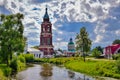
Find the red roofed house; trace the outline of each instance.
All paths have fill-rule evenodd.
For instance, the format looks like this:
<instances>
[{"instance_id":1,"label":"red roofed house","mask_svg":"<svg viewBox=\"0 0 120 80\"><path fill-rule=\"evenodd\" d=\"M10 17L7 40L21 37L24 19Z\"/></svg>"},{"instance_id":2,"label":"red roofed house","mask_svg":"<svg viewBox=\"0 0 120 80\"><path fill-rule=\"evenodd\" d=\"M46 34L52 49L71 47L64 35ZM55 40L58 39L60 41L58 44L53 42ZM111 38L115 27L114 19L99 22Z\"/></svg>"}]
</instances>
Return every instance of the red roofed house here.
<instances>
[{"instance_id":1,"label":"red roofed house","mask_svg":"<svg viewBox=\"0 0 120 80\"><path fill-rule=\"evenodd\" d=\"M111 45L104 48L104 55L109 58L112 58L112 55L118 53L120 53L120 44L113 44L115 45Z\"/></svg>"}]
</instances>

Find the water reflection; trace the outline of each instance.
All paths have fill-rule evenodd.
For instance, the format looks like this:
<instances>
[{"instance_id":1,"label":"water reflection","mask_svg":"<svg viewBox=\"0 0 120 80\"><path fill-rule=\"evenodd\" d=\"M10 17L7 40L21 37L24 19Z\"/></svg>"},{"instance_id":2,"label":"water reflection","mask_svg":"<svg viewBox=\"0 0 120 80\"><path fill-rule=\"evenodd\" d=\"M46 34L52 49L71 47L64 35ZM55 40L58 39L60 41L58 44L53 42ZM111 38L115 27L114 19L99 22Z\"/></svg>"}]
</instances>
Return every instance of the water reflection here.
<instances>
[{"instance_id":1,"label":"water reflection","mask_svg":"<svg viewBox=\"0 0 120 80\"><path fill-rule=\"evenodd\" d=\"M67 70L67 69L63 67L59 67L54 65L48 64L45 64L41 65L34 65L34 67L31 67L26 70L19 72L16 76L16 80L96 80L91 77L87 76L83 74L78 73L73 71Z\"/></svg>"},{"instance_id":2,"label":"water reflection","mask_svg":"<svg viewBox=\"0 0 120 80\"><path fill-rule=\"evenodd\" d=\"M68 71L68 75L70 78L74 78L75 74L74 72L70 71Z\"/></svg>"},{"instance_id":3,"label":"water reflection","mask_svg":"<svg viewBox=\"0 0 120 80\"><path fill-rule=\"evenodd\" d=\"M41 67L42 72L41 70L40 75L45 77L52 76L53 72L52 74L52 65L50 64L42 64L42 69Z\"/></svg>"}]
</instances>

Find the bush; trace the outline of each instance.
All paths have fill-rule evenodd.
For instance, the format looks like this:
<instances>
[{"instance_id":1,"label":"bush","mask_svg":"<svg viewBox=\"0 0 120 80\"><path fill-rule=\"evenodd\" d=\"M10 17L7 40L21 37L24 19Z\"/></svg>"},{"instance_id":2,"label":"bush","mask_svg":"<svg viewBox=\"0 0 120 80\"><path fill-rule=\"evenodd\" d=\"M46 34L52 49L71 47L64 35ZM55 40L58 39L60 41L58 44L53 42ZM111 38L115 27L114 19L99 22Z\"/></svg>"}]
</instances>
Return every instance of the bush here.
<instances>
[{"instance_id":1,"label":"bush","mask_svg":"<svg viewBox=\"0 0 120 80\"><path fill-rule=\"evenodd\" d=\"M120 73L120 57L116 62L117 71Z\"/></svg>"},{"instance_id":2,"label":"bush","mask_svg":"<svg viewBox=\"0 0 120 80\"><path fill-rule=\"evenodd\" d=\"M114 74L113 77L119 79L120 78L120 74Z\"/></svg>"},{"instance_id":3,"label":"bush","mask_svg":"<svg viewBox=\"0 0 120 80\"><path fill-rule=\"evenodd\" d=\"M21 62L19 59L17 62L18 63L17 70L18 71L24 70L26 66L26 64Z\"/></svg>"},{"instance_id":4,"label":"bush","mask_svg":"<svg viewBox=\"0 0 120 80\"><path fill-rule=\"evenodd\" d=\"M34 55L32 54L24 54L25 59L27 63L35 61L34 60Z\"/></svg>"},{"instance_id":5,"label":"bush","mask_svg":"<svg viewBox=\"0 0 120 80\"><path fill-rule=\"evenodd\" d=\"M10 66L11 67L13 72L17 72L23 70L25 67L25 63L21 62L19 59L19 57L18 59L16 58L15 58L11 61Z\"/></svg>"},{"instance_id":6,"label":"bush","mask_svg":"<svg viewBox=\"0 0 120 80\"><path fill-rule=\"evenodd\" d=\"M97 48L96 48L92 50L92 56L98 58L101 54L100 50L99 52Z\"/></svg>"},{"instance_id":7,"label":"bush","mask_svg":"<svg viewBox=\"0 0 120 80\"><path fill-rule=\"evenodd\" d=\"M120 54L118 53L113 55L112 56L113 60L118 60L116 59L120 58Z\"/></svg>"},{"instance_id":8,"label":"bush","mask_svg":"<svg viewBox=\"0 0 120 80\"><path fill-rule=\"evenodd\" d=\"M4 75L4 74L0 68L0 80L6 80L6 79Z\"/></svg>"},{"instance_id":9,"label":"bush","mask_svg":"<svg viewBox=\"0 0 120 80\"><path fill-rule=\"evenodd\" d=\"M0 68L2 71L4 76L8 76L7 77L11 75L12 69L5 64L0 64ZM0 80L1 80L1 79L0 78Z\"/></svg>"},{"instance_id":10,"label":"bush","mask_svg":"<svg viewBox=\"0 0 120 80\"><path fill-rule=\"evenodd\" d=\"M11 67L13 72L17 72L17 68L18 64L17 62L17 58L15 58L11 61L10 66Z\"/></svg>"},{"instance_id":11,"label":"bush","mask_svg":"<svg viewBox=\"0 0 120 80\"><path fill-rule=\"evenodd\" d=\"M26 61L24 55L19 55L18 58L22 63L26 63Z\"/></svg>"},{"instance_id":12,"label":"bush","mask_svg":"<svg viewBox=\"0 0 120 80\"><path fill-rule=\"evenodd\" d=\"M12 69L9 67L6 68L2 71L4 71L4 75L8 77L9 76L11 75Z\"/></svg>"}]
</instances>

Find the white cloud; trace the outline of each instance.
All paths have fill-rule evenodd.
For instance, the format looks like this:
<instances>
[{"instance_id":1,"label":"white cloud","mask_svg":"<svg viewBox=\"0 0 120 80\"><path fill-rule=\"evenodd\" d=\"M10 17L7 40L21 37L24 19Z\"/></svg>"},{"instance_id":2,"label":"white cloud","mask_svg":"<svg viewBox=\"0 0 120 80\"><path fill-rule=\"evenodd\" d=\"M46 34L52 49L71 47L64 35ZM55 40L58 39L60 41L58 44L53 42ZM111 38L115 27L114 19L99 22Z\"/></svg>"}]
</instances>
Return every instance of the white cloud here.
<instances>
[{"instance_id":1,"label":"white cloud","mask_svg":"<svg viewBox=\"0 0 120 80\"><path fill-rule=\"evenodd\" d=\"M58 42L62 40L61 38L58 38L56 39Z\"/></svg>"},{"instance_id":2,"label":"white cloud","mask_svg":"<svg viewBox=\"0 0 120 80\"><path fill-rule=\"evenodd\" d=\"M116 30L115 33L117 36L120 36L120 30Z\"/></svg>"},{"instance_id":3,"label":"white cloud","mask_svg":"<svg viewBox=\"0 0 120 80\"><path fill-rule=\"evenodd\" d=\"M38 37L40 33L41 23L43 19L42 19L44 15L45 11L45 7L47 3L48 7L48 11L50 18L51 21L53 25L52 27L53 31L58 33L59 34L64 36L64 32L58 29L63 25L59 24L58 26L55 26L55 24L57 21L66 22L87 22L96 23L95 29L93 30L96 36L95 37L95 41L92 43L96 42L98 43L103 40L104 36L108 34L106 34L106 29L109 25L109 24L102 22L106 19L112 17L110 18L116 19L116 17L108 15L110 14L110 9L114 7L116 7L120 5L120 0L52 0L48 2L44 3L37 3L36 5L36 1L34 4L34 0L0 0L0 5L4 5L6 9L13 13L17 13L19 12L24 14L25 16L24 21L23 19L23 23L25 27L24 33L26 37L27 35L31 41L32 36L29 36L29 34L30 33L36 33L34 34L38 35L35 39L38 43L39 41L39 37ZM115 32L118 36L119 33L120 35L119 30ZM39 10L31 10L34 8L39 8ZM60 43L65 46L66 42ZM28 24L32 24L30 25L28 27ZM58 15L57 17L54 15ZM57 40L57 35L56 38ZM55 45L57 44L56 42Z\"/></svg>"},{"instance_id":4,"label":"white cloud","mask_svg":"<svg viewBox=\"0 0 120 80\"><path fill-rule=\"evenodd\" d=\"M58 49L61 48L67 50L67 46L68 42L53 42L54 48L54 49Z\"/></svg>"},{"instance_id":5,"label":"white cloud","mask_svg":"<svg viewBox=\"0 0 120 80\"><path fill-rule=\"evenodd\" d=\"M4 0L0 0L0 4L1 6L4 5Z\"/></svg>"},{"instance_id":6,"label":"white cloud","mask_svg":"<svg viewBox=\"0 0 120 80\"><path fill-rule=\"evenodd\" d=\"M106 29L108 26L109 25L102 22L97 22L97 24L94 30L95 34L104 34L106 30Z\"/></svg>"},{"instance_id":7,"label":"white cloud","mask_svg":"<svg viewBox=\"0 0 120 80\"><path fill-rule=\"evenodd\" d=\"M92 43L101 43L101 42L103 38L103 36L101 35L97 35L95 41Z\"/></svg>"}]
</instances>

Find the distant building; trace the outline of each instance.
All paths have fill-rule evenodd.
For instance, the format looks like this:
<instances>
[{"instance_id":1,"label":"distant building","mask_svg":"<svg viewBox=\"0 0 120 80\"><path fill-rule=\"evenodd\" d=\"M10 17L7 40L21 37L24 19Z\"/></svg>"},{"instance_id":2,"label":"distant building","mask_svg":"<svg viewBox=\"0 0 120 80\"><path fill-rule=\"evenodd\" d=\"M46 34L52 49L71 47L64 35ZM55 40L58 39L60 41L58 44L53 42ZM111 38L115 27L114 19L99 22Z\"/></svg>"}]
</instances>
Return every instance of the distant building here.
<instances>
[{"instance_id":1,"label":"distant building","mask_svg":"<svg viewBox=\"0 0 120 80\"><path fill-rule=\"evenodd\" d=\"M43 23L42 21L41 28L40 39L40 43L39 50L43 52L44 53L44 57L48 57L47 56L49 57L52 56L54 52L53 48L52 39L52 25L50 21L49 20L49 16L47 11L47 7L46 10L45 14L43 18Z\"/></svg>"},{"instance_id":2,"label":"distant building","mask_svg":"<svg viewBox=\"0 0 120 80\"><path fill-rule=\"evenodd\" d=\"M73 56L75 53L75 45L71 37L68 43L68 51L65 51L65 55L68 56Z\"/></svg>"},{"instance_id":3,"label":"distant building","mask_svg":"<svg viewBox=\"0 0 120 80\"><path fill-rule=\"evenodd\" d=\"M68 51L73 52L75 52L75 46L71 37L70 40L68 44Z\"/></svg>"},{"instance_id":4,"label":"distant building","mask_svg":"<svg viewBox=\"0 0 120 80\"><path fill-rule=\"evenodd\" d=\"M112 45L105 47L103 52L106 57L111 58L113 54L120 53L120 44L115 44L113 45Z\"/></svg>"},{"instance_id":5,"label":"distant building","mask_svg":"<svg viewBox=\"0 0 120 80\"><path fill-rule=\"evenodd\" d=\"M42 51L32 48L28 48L28 52L31 54L33 54L35 58L43 58L44 56Z\"/></svg>"}]
</instances>

